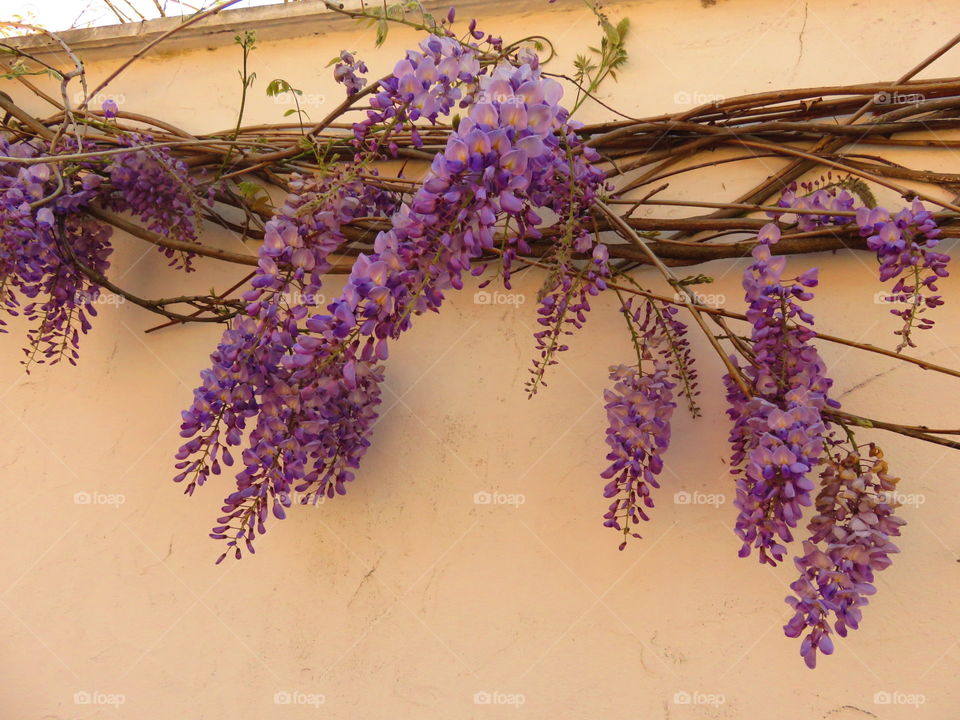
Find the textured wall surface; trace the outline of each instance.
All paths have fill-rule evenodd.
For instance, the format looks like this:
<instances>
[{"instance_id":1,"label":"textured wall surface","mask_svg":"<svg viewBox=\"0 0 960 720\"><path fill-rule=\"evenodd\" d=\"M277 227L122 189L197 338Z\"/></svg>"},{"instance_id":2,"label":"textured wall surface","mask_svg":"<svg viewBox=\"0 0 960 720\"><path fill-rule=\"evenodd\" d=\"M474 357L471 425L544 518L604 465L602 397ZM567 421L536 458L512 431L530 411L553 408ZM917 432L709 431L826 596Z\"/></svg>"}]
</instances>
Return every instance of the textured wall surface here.
<instances>
[{"instance_id":1,"label":"textured wall surface","mask_svg":"<svg viewBox=\"0 0 960 720\"><path fill-rule=\"evenodd\" d=\"M960 591L957 455L895 436L878 435L909 499L901 554L880 578L862 627L810 672L780 628L791 613L782 600L796 572L789 564L773 570L736 557L720 364L703 341L695 343L703 385L704 416L696 421L679 412L662 489L643 538L619 553L617 535L601 527L605 419L601 399L608 365L629 358L629 342L611 298L602 299L539 397L528 402L522 388L533 349L537 275L522 274L507 303L482 303L474 285L451 298L440 315L420 318L389 360L383 417L360 476L347 496L313 508L297 508L259 543L256 556L214 567L219 545L206 537L231 478L215 479L189 499L170 481L179 417L219 332L200 325L143 335L156 319L130 305L104 305L94 331L83 343L81 365L21 371L17 328L3 338L0 391L3 552L0 556L0 718L332 718L341 719L520 718L857 720L861 718L948 720L960 716L960 628L955 599ZM604 87L604 98L629 114L655 114L709 98L777 88L894 79L955 33L960 13L954 1L723 0L705 9L698 0L608 3L610 15L632 17L631 62L618 84ZM153 114L200 132L228 128L236 119L238 49L231 47L153 56L134 65L109 89L125 109ZM883 418L956 427L957 382L837 346L823 345L840 399L852 411ZM302 88L313 119L340 98L324 65L342 46L362 52L375 74L387 70L415 37L398 31L376 52L371 31L363 28L260 45L252 61L259 78L247 120L278 121L286 108L261 95L266 81L279 76ZM897 321L875 302L875 264L870 257L816 255L790 259L791 268L822 267L822 285L813 304L821 330L891 347ZM497 3L476 14L508 39L535 31L557 40L562 68L599 30L579 4ZM114 276L147 297L225 285L246 271L201 261L202 272L181 282L156 253L118 235ZM731 197L776 166L759 161L718 168L672 185L670 197ZM935 330L920 334L919 357L960 366L960 282L951 279ZM718 282L708 290L738 304L740 262L704 267ZM925 72L927 76L960 75L960 50ZM96 81L119 61L105 58L87 69Z\"/></svg>"}]
</instances>

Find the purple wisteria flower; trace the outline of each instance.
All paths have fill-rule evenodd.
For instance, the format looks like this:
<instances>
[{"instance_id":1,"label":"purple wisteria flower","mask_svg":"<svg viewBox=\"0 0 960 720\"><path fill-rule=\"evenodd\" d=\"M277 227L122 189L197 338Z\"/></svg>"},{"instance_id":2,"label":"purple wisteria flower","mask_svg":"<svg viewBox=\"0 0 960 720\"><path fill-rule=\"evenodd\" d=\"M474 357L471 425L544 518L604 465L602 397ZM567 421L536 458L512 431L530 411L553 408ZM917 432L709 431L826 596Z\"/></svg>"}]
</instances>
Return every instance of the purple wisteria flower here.
<instances>
[{"instance_id":1,"label":"purple wisteria flower","mask_svg":"<svg viewBox=\"0 0 960 720\"><path fill-rule=\"evenodd\" d=\"M940 232L932 213L917 199L894 215L885 208L877 207L871 197L859 204L853 194L835 182L804 183L800 188L794 182L783 192L777 204L787 212L768 212L770 216L788 224L796 223L798 229L806 233L827 225L842 226L855 222L868 247L875 252L879 263L880 281L896 280L884 301L902 305L889 311L903 320L902 328L894 333L901 338L896 351L915 346L911 336L913 329L930 329L935 321L921 314L944 303L937 293L937 282L948 275L949 256L935 250L939 243Z\"/></svg>"},{"instance_id":2,"label":"purple wisteria flower","mask_svg":"<svg viewBox=\"0 0 960 720\"><path fill-rule=\"evenodd\" d=\"M752 361L739 371L751 394L747 395L730 375L725 376L730 418L735 422L729 438L733 449L731 463L737 476L736 506L739 511L735 530L742 540L741 557L749 556L752 547L758 548L760 561L774 565L783 559L786 549L783 544L793 540L791 531L800 521L804 507L811 505L810 493L814 486L809 476L822 458L826 428L821 413L825 407L838 405L827 397L832 381L825 376L825 366L811 341L815 334L809 326L814 319L800 304L812 298L809 288L817 286L817 272L811 269L792 281L783 280L786 258L772 256L771 248L780 238L780 230L771 223L760 231L753 253L754 263L745 271L743 283L749 305L746 315L751 325Z\"/></svg>"},{"instance_id":3,"label":"purple wisteria flower","mask_svg":"<svg viewBox=\"0 0 960 720\"><path fill-rule=\"evenodd\" d=\"M569 133L564 144L568 161L565 165L559 155L553 182L557 185L555 201L547 205L557 216L566 220L560 224L560 238L552 259L553 270L540 294L541 298L537 308L538 322L543 328L534 334L538 356L534 359L527 387L529 395L535 394L540 386L545 386L544 375L549 367L557 364L556 354L569 349L562 339L581 329L591 308L590 299L606 289L609 276L609 252L606 246L598 242L588 223L589 210L604 189L602 173L594 163L599 160L592 148L582 147L583 153L570 152L579 144L573 133ZM519 248L511 247L502 252L505 281L509 288L509 270ZM575 261L575 254L588 256L590 261ZM534 230L528 234L537 239L541 234Z\"/></svg>"},{"instance_id":4,"label":"purple wisteria flower","mask_svg":"<svg viewBox=\"0 0 960 720\"><path fill-rule=\"evenodd\" d=\"M689 400L696 391L696 373L688 352L685 325L675 317L678 308L649 300L635 304L632 298L623 303L621 310L630 328L638 361L636 366L619 365L611 368L610 378L614 383L613 388L604 391L608 421L606 441L611 450L606 458L611 464L600 476L609 481L604 488L604 496L612 500L604 517L604 525L624 534L619 550L625 549L629 537L641 537L633 528L641 521L650 520L644 509L655 506L649 488L660 488L658 477L663 468L662 456L669 447L672 415L675 408L674 393L678 381L682 383Z\"/></svg>"},{"instance_id":5,"label":"purple wisteria flower","mask_svg":"<svg viewBox=\"0 0 960 720\"><path fill-rule=\"evenodd\" d=\"M286 362L302 334L302 321L322 304L322 277L330 268L329 256L346 240L341 226L359 216L393 212L394 198L359 179L360 161L330 168L325 176L293 176L287 200L267 226L252 287L246 294L247 312L234 320L211 357L211 367L201 373L202 385L195 390L193 406L184 413L181 435L189 440L179 449L176 482L186 482L189 495L210 476L235 463L230 449L243 443L248 420L255 422L239 459L244 467L237 476L237 491L227 497L213 537L228 540L228 545L239 558L241 541L253 553L253 538L264 532L268 512L281 519L297 492L303 505L344 491L369 443L369 433L376 418L381 371L369 360L358 361L346 351L315 368L298 368Z\"/></svg>"},{"instance_id":6,"label":"purple wisteria flower","mask_svg":"<svg viewBox=\"0 0 960 720\"><path fill-rule=\"evenodd\" d=\"M810 539L803 542L804 554L794 561L802 576L790 585L795 594L786 599L796 613L784 627L785 635L796 638L805 632L800 651L808 667L815 668L817 652L830 655L834 648L830 625L841 636L846 636L848 629L857 629L869 595L875 594L874 573L888 567L892 562L890 555L900 551L889 539L899 534L904 521L894 514L897 504L894 493L898 479L888 474L888 466L880 449L872 444L866 458L856 451L838 453L830 459L822 474L822 488L816 500L817 513L809 523Z\"/></svg>"},{"instance_id":7,"label":"purple wisteria flower","mask_svg":"<svg viewBox=\"0 0 960 720\"><path fill-rule=\"evenodd\" d=\"M462 288L464 271L481 272L472 263L500 243L503 274L509 283L510 261L516 252L530 252L529 240L540 236L541 213L564 211L571 215L576 247L592 255L578 274L606 275L606 248L582 241L580 227L600 176L590 163L595 154L582 148L559 102L563 93L558 83L541 75L537 62L516 67L504 63L482 76L476 56L451 38L431 37L421 44L424 53L408 53L377 96L368 121L408 126L419 117L431 122L452 109L464 89L485 91L492 101L472 103L410 202L387 211L375 196L359 202L360 188L344 189L343 179L331 179L331 191L306 197L303 187L295 188L283 210L268 224L247 313L228 330L184 420L182 434L189 439L178 454L178 481L188 481L187 493L234 460L227 447L239 444L248 419L256 421L242 454L237 492L228 497L213 537L226 540L236 556L262 531L268 511L281 518L292 491L307 499L343 493L369 442L389 343L408 329L415 315L439 309L448 290ZM391 227L376 237L373 253L359 255L340 294L322 309L312 302L285 306L275 300L291 282L315 292L327 267L326 255L343 242L339 227L369 203L367 213L388 213ZM374 157L385 150L380 138L372 139L366 150Z\"/></svg>"},{"instance_id":8,"label":"purple wisteria flower","mask_svg":"<svg viewBox=\"0 0 960 720\"><path fill-rule=\"evenodd\" d=\"M329 315L319 315L321 278L329 268L328 255L345 241L340 227L354 217L385 214L400 218L409 214L409 208L397 209L391 198L359 179L369 160L380 156L385 149L374 139L351 165L314 178L294 178L287 202L268 224L252 289L247 295L247 315L236 319L211 357L211 368L204 371L191 408L185 412L181 434L189 440L179 450L176 481L185 482L189 494L209 477L235 462L229 448L243 443L247 420L255 420L240 459L244 467L237 477L237 491L227 497L212 537L227 540L228 551L240 558L241 544L253 553L253 539L264 532L268 512L281 519L296 492L304 503L344 493L368 445L380 398L381 360L386 358L386 341L383 327L372 337L375 309L383 310L390 294L376 288L377 281L386 282L387 263L360 255L344 296L328 304ZM383 93L371 104L385 108L382 116L400 124L411 121L409 110L418 96L400 97ZM462 46L422 44L435 55L413 53L418 63L434 63L435 57L449 50L470 67L479 65ZM419 92L434 97L430 85L446 86L455 95L450 78L425 71ZM362 327L354 327L360 317L349 307L364 298L370 301ZM401 257L393 257L391 271L400 270ZM440 103L434 119L451 105ZM372 110L367 127L379 121ZM369 337L361 348L360 329Z\"/></svg>"},{"instance_id":9,"label":"purple wisteria flower","mask_svg":"<svg viewBox=\"0 0 960 720\"><path fill-rule=\"evenodd\" d=\"M456 106L463 108L469 106L482 67L475 51L452 38L432 35L420 42L420 51L411 50L395 65L392 75L381 81L379 89L371 98L366 120L354 125L354 133L358 142L376 147L383 142L383 137L369 137L372 128L380 126L404 127L410 131L414 144L420 145L420 137L414 122L422 118L432 123L445 116ZM395 150L394 146L388 144L388 149Z\"/></svg>"},{"instance_id":10,"label":"purple wisteria flower","mask_svg":"<svg viewBox=\"0 0 960 720\"><path fill-rule=\"evenodd\" d=\"M54 364L63 360L76 365L80 336L90 329L100 287L79 269L78 262L95 275L103 275L109 266L111 228L82 213L96 193L100 178L85 171L63 177L54 163L20 164L8 161L0 164L0 302L7 313L14 316L21 315L32 323L25 349L25 364ZM0 155L21 158L36 158L50 149L23 142L13 143L0 139ZM65 140L63 150L69 152L75 148ZM0 332L5 323L0 319Z\"/></svg>"},{"instance_id":11,"label":"purple wisteria flower","mask_svg":"<svg viewBox=\"0 0 960 720\"><path fill-rule=\"evenodd\" d=\"M354 55L347 51L342 51L339 56L339 60L334 67L334 77L337 82L343 84L346 90L347 96L351 96L359 92L364 88L366 83L363 75L369 71L366 65L362 60L356 59Z\"/></svg>"},{"instance_id":12,"label":"purple wisteria flower","mask_svg":"<svg viewBox=\"0 0 960 720\"><path fill-rule=\"evenodd\" d=\"M619 547L622 551L626 546L628 537L641 538L632 528L642 521L650 520L643 507L652 508L654 504L650 494L650 488L660 488L657 478L663 468L662 454L668 448L670 440L670 420L676 404L673 400L674 383L670 381L668 363L651 359L652 369L645 374L637 368L620 365L611 368L610 378L614 383L613 388L604 391L608 421L606 442L612 448L606 459L612 463L600 476L609 481L604 489L604 497L613 499L604 518L604 526L623 532L624 538Z\"/></svg>"},{"instance_id":13,"label":"purple wisteria flower","mask_svg":"<svg viewBox=\"0 0 960 720\"><path fill-rule=\"evenodd\" d=\"M184 161L175 159L166 148L136 149L114 156L105 169L109 185L102 197L103 206L113 210L129 212L139 218L149 230L165 237L187 242L196 242L198 234L198 215L195 184ZM170 265L192 271L192 254L161 246L160 250L170 261ZM129 145L152 143L151 136L134 136L124 138Z\"/></svg>"},{"instance_id":14,"label":"purple wisteria flower","mask_svg":"<svg viewBox=\"0 0 960 720\"><path fill-rule=\"evenodd\" d=\"M840 189L832 185L822 187L812 184L806 184L798 189L797 183L792 183L782 194L777 204L788 210L786 214L772 212L768 214L779 219L786 224L796 223L799 231L810 232L824 225L843 225L852 221L848 215L836 214L838 212L850 212L857 209L856 197L845 189ZM790 213L789 210L799 210L804 212Z\"/></svg>"},{"instance_id":15,"label":"purple wisteria flower","mask_svg":"<svg viewBox=\"0 0 960 720\"><path fill-rule=\"evenodd\" d=\"M950 259L948 255L934 250L939 243L940 231L932 215L919 200L914 200L911 207L903 209L893 217L883 208L860 208L857 212L857 221L870 249L876 252L880 267L880 281L896 280L887 300L902 303L905 307L892 309L891 313L903 319L903 327L895 333L900 336L897 352L908 346L916 347L910 335L913 328L928 329L934 325L934 320L920 316L924 311L944 304L941 296L937 295L937 282L948 275L947 265Z\"/></svg>"},{"instance_id":16,"label":"purple wisteria flower","mask_svg":"<svg viewBox=\"0 0 960 720\"><path fill-rule=\"evenodd\" d=\"M119 111L118 105L115 100L108 98L103 102L101 107L105 118L110 119L116 118Z\"/></svg>"}]
</instances>

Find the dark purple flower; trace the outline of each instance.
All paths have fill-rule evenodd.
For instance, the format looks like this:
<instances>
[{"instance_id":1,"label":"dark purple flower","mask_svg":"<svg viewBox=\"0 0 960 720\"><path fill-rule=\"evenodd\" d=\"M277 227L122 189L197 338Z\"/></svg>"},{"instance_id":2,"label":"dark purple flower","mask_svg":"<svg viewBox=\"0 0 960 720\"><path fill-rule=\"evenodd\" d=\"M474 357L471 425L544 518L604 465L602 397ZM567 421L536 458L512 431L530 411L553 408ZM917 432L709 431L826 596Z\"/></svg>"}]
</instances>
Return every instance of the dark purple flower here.
<instances>
[{"instance_id":1,"label":"dark purple flower","mask_svg":"<svg viewBox=\"0 0 960 720\"><path fill-rule=\"evenodd\" d=\"M165 148L133 149L129 152L113 156L105 169L109 182L109 188L102 198L103 204L111 210L131 213L139 218L149 230L166 237L186 242L195 242L198 235L198 206L196 182L190 175L184 161L175 159ZM191 271L193 255L168 248L159 249L170 261L170 265ZM148 136L132 136L125 139L129 144L150 143L153 139Z\"/></svg>"},{"instance_id":2,"label":"dark purple flower","mask_svg":"<svg viewBox=\"0 0 960 720\"><path fill-rule=\"evenodd\" d=\"M193 405L184 413L181 434L187 440L178 453L176 482L186 482L187 494L236 461L229 448L246 443L239 459L243 468L237 476L237 490L226 498L214 537L226 539L235 555L241 553L241 542L252 553L254 537L264 532L268 512L281 519L297 493L302 504L343 493L368 445L379 401L382 372L371 359L357 359L347 347L306 368L289 362L297 342L320 351L321 339L302 335L305 317L323 305L322 277L330 268L329 255L346 240L341 227L357 216L392 212L396 206L394 198L359 179L360 163L332 166L324 176L293 176L287 201L267 224L257 272L246 295L246 313L233 320L211 358L211 367L201 373L202 385L195 390ZM254 425L246 438L248 421Z\"/></svg>"},{"instance_id":3,"label":"dark purple flower","mask_svg":"<svg viewBox=\"0 0 960 720\"><path fill-rule=\"evenodd\" d=\"M336 81L344 85L348 96L354 95L362 90L365 86L366 82L362 75L368 72L368 68L364 62L356 59L353 54L347 51L340 52L340 61L334 66L334 77Z\"/></svg>"},{"instance_id":4,"label":"dark purple flower","mask_svg":"<svg viewBox=\"0 0 960 720\"><path fill-rule=\"evenodd\" d=\"M77 268L77 261L95 273L104 274L109 266L111 228L83 213L95 193L97 183L90 182L87 167L64 178L54 163L23 165L10 161L0 164L0 303L8 315L21 316L33 324L28 331L25 364L54 364L64 360L74 365L77 361L80 336L90 329L100 288ZM32 158L49 152L49 148L26 142L9 143L0 138L0 156ZM60 150L71 153L76 147L72 140L64 140ZM4 322L0 319L0 332L4 332Z\"/></svg>"}]
</instances>

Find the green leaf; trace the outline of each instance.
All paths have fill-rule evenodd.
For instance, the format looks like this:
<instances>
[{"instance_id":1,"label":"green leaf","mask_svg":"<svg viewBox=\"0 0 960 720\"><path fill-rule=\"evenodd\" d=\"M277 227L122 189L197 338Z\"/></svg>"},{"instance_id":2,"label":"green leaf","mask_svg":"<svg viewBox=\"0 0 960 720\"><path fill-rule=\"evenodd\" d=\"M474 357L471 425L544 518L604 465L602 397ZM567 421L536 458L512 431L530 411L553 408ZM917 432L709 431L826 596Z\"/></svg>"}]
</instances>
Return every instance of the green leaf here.
<instances>
[{"instance_id":1,"label":"green leaf","mask_svg":"<svg viewBox=\"0 0 960 720\"><path fill-rule=\"evenodd\" d=\"M714 282L714 278L704 274L697 274L699 275L690 276L679 279L675 284L681 287L693 285L706 284Z\"/></svg>"},{"instance_id":2,"label":"green leaf","mask_svg":"<svg viewBox=\"0 0 960 720\"><path fill-rule=\"evenodd\" d=\"M620 43L620 36L617 28L605 19L601 21L602 27L606 36L610 43L616 45Z\"/></svg>"},{"instance_id":3,"label":"green leaf","mask_svg":"<svg viewBox=\"0 0 960 720\"><path fill-rule=\"evenodd\" d=\"M377 23L377 30L375 42L376 47L382 46L386 39L389 31L389 24L385 18L380 18Z\"/></svg>"},{"instance_id":4,"label":"green leaf","mask_svg":"<svg viewBox=\"0 0 960 720\"><path fill-rule=\"evenodd\" d=\"M234 38L234 42L242 47L244 50L249 51L255 49L256 35L255 31L247 30L242 36L238 34Z\"/></svg>"},{"instance_id":5,"label":"green leaf","mask_svg":"<svg viewBox=\"0 0 960 720\"><path fill-rule=\"evenodd\" d=\"M249 181L242 181L237 184L237 188L242 196L247 199L252 199L261 193L265 194L265 190L262 186L255 182Z\"/></svg>"},{"instance_id":6,"label":"green leaf","mask_svg":"<svg viewBox=\"0 0 960 720\"><path fill-rule=\"evenodd\" d=\"M266 92L267 95L272 97L285 92L290 92L292 89L288 82L282 79L278 78L273 80L267 85Z\"/></svg>"}]
</instances>

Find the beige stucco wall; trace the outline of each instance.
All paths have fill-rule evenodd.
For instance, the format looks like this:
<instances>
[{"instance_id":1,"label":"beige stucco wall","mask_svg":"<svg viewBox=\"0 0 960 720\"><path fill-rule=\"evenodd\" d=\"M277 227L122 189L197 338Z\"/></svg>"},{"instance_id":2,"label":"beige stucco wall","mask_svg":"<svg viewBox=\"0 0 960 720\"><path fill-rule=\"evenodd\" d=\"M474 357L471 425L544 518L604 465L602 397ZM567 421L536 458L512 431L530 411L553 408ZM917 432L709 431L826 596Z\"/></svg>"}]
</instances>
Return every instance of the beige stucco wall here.
<instances>
[{"instance_id":1,"label":"beige stucco wall","mask_svg":"<svg viewBox=\"0 0 960 720\"><path fill-rule=\"evenodd\" d=\"M473 287L450 299L441 315L420 318L389 361L385 411L361 476L346 497L315 508L298 508L260 542L257 556L213 567L219 545L206 537L231 478L215 479L190 500L169 480L180 415L219 332L201 325L142 334L156 319L130 305L104 306L94 332L83 341L81 366L20 370L17 329L5 338L0 384L3 552L0 556L0 718L338 718L601 718L615 720L706 718L836 720L958 717L960 542L957 454L890 435L878 435L914 504L906 506L902 553L882 576L862 626L812 673L779 629L791 613L782 600L795 573L790 565L772 570L736 557L719 361L697 340L705 416L696 422L679 412L663 487L644 537L619 554L616 534L601 528L605 421L601 399L608 365L629 358L628 341L610 298L602 299L543 393L529 402L521 389L532 353L537 279L532 273L516 283L521 305L476 305ZM724 0L705 10L697 0L608 3L610 15L632 17L631 66L604 95L630 115L675 110L677 100L796 86L893 79L956 32L960 11L954 1ZM153 57L135 65L111 87L126 109L151 113L199 132L229 127L235 119L238 49L228 47ZM958 383L874 356L823 345L840 396L849 409L878 417L956 427ZM323 65L341 46L361 51L375 73L386 70L414 37L395 30L384 48L373 52L371 30L344 28L323 36L262 43L252 61L259 78L248 121L277 121L285 109L261 95L267 80L279 76L328 102L310 110L315 118L339 95ZM814 308L825 331L892 347L896 320L873 302L878 287L870 257L793 258L797 270L816 262L824 275ZM598 30L579 5L491 3L477 14L508 38L536 31L556 39L564 65ZM181 282L151 250L119 237L114 277L148 297L225 285L245 270L201 261L202 272ZM960 281L950 280L936 330L922 334L918 356L960 366ZM721 168L671 188L674 197L729 197L767 170L759 164ZM718 277L714 291L737 305L741 263L717 263L703 270ZM927 72L928 76L960 75L960 50ZM718 505L674 503L677 492L722 495ZM477 492L522 496L520 505L476 503ZM118 63L104 58L87 68L95 81Z\"/></svg>"}]
</instances>

